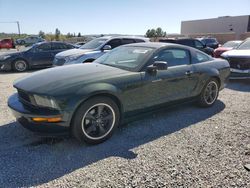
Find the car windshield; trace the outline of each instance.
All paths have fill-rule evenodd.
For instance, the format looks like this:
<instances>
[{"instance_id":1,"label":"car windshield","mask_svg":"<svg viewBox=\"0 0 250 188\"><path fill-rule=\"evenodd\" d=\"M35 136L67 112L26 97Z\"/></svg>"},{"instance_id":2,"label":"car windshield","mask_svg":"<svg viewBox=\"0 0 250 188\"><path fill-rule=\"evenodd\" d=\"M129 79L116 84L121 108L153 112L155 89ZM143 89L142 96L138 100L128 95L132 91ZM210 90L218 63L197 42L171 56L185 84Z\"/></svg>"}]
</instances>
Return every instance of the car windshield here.
<instances>
[{"instance_id":1,"label":"car windshield","mask_svg":"<svg viewBox=\"0 0 250 188\"><path fill-rule=\"evenodd\" d=\"M104 44L108 39L106 38L96 38L98 39L94 39L85 44L80 47L80 49L95 49Z\"/></svg>"},{"instance_id":2,"label":"car windshield","mask_svg":"<svg viewBox=\"0 0 250 188\"><path fill-rule=\"evenodd\" d=\"M222 47L231 48L236 48L238 46L240 46L238 45L242 42L240 41L230 41L226 42L226 43L222 45Z\"/></svg>"},{"instance_id":3,"label":"car windshield","mask_svg":"<svg viewBox=\"0 0 250 188\"><path fill-rule=\"evenodd\" d=\"M240 44L238 48L236 49L242 49L240 50L246 49L250 49L250 39L247 40Z\"/></svg>"},{"instance_id":4,"label":"car windshield","mask_svg":"<svg viewBox=\"0 0 250 188\"><path fill-rule=\"evenodd\" d=\"M105 54L99 58L95 61L93 62L115 67L122 69L133 71L135 71L139 66L140 68L148 57L153 53L153 49L151 48L146 47L126 46L122 46L117 48Z\"/></svg>"}]
</instances>

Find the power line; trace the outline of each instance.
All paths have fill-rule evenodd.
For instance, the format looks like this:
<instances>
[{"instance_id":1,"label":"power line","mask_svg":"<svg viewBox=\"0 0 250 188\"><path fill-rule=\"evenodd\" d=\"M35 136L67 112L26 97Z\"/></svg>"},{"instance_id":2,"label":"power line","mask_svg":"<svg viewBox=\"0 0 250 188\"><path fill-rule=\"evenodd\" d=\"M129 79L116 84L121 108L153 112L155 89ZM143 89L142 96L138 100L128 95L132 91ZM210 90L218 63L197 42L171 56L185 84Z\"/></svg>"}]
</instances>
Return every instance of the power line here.
<instances>
[{"instance_id":1,"label":"power line","mask_svg":"<svg viewBox=\"0 0 250 188\"><path fill-rule=\"evenodd\" d=\"M20 26L19 21L0 21L0 23L16 23L17 24L19 37L20 37Z\"/></svg>"}]
</instances>

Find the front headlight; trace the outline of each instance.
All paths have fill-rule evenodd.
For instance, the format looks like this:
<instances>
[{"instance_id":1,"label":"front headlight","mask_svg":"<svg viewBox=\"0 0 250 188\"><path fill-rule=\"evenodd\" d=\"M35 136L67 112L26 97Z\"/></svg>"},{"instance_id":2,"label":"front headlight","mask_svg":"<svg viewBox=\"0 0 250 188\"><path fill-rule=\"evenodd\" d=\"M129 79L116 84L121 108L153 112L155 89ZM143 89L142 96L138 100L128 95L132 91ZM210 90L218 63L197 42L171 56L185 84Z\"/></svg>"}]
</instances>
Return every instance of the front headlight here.
<instances>
[{"instance_id":1,"label":"front headlight","mask_svg":"<svg viewBox=\"0 0 250 188\"><path fill-rule=\"evenodd\" d=\"M68 61L69 62L76 60L81 56L69 56L65 58L67 64Z\"/></svg>"},{"instance_id":2,"label":"front headlight","mask_svg":"<svg viewBox=\"0 0 250 188\"><path fill-rule=\"evenodd\" d=\"M4 56L0 56L0 60L5 60L11 57L10 55L6 55Z\"/></svg>"},{"instance_id":3,"label":"front headlight","mask_svg":"<svg viewBox=\"0 0 250 188\"><path fill-rule=\"evenodd\" d=\"M49 97L36 95L33 95L35 101L38 106L48 107L50 108L59 109L59 107L55 100Z\"/></svg>"}]
</instances>

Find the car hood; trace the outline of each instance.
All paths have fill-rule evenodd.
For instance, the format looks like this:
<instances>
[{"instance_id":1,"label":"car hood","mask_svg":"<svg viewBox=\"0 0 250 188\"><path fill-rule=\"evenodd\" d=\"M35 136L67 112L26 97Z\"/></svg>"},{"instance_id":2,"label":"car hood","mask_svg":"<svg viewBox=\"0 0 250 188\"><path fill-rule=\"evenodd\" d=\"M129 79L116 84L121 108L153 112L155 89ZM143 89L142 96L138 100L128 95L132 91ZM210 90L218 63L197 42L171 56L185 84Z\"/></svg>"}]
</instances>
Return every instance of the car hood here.
<instances>
[{"instance_id":1,"label":"car hood","mask_svg":"<svg viewBox=\"0 0 250 188\"><path fill-rule=\"evenodd\" d=\"M234 49L236 50L231 50L223 53L222 56L223 57L249 57L250 59L250 50L240 50Z\"/></svg>"},{"instance_id":2,"label":"car hood","mask_svg":"<svg viewBox=\"0 0 250 188\"><path fill-rule=\"evenodd\" d=\"M74 92L73 88L80 85L81 87L88 83L97 82L101 82L102 80L118 76L119 75L129 73L129 71L124 70L104 65L95 63L85 63L87 64L82 64L66 66L59 67L42 70L25 77L14 82L14 87L23 90L27 92L45 95L57 95L61 92L66 90L67 91Z\"/></svg>"},{"instance_id":3,"label":"car hood","mask_svg":"<svg viewBox=\"0 0 250 188\"><path fill-rule=\"evenodd\" d=\"M11 52L5 52L0 54L0 57L4 56L13 55L11 56L18 55L22 52L17 51L13 51Z\"/></svg>"},{"instance_id":4,"label":"car hood","mask_svg":"<svg viewBox=\"0 0 250 188\"><path fill-rule=\"evenodd\" d=\"M56 55L57 58L61 58L71 56L79 56L85 54L87 52L93 51L93 49L71 49L69 50L68 50L61 52L57 54Z\"/></svg>"}]
</instances>

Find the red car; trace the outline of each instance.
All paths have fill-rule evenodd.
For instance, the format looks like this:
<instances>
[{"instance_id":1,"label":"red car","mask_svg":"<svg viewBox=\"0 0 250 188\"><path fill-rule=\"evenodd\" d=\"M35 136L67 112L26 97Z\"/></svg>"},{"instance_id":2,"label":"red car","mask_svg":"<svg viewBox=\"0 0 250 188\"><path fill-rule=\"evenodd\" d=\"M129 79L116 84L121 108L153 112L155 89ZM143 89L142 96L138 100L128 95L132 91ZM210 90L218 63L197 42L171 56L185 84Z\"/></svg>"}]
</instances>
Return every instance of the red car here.
<instances>
[{"instance_id":1,"label":"red car","mask_svg":"<svg viewBox=\"0 0 250 188\"><path fill-rule=\"evenodd\" d=\"M237 48L239 45L240 44L243 42L239 40L234 40L236 41L229 41L224 44L223 45L219 47L214 50L214 57L216 58L220 58L222 53L226 51L227 51Z\"/></svg>"},{"instance_id":2,"label":"red car","mask_svg":"<svg viewBox=\"0 0 250 188\"><path fill-rule=\"evenodd\" d=\"M15 48L14 40L12 39L3 39L1 40L0 41L0 49L5 48L9 49L10 48Z\"/></svg>"}]
</instances>

